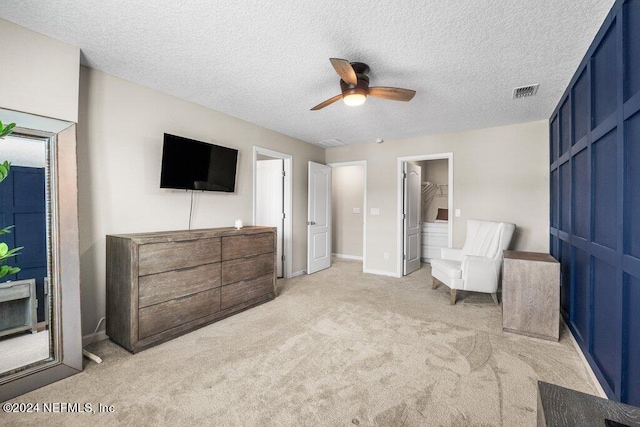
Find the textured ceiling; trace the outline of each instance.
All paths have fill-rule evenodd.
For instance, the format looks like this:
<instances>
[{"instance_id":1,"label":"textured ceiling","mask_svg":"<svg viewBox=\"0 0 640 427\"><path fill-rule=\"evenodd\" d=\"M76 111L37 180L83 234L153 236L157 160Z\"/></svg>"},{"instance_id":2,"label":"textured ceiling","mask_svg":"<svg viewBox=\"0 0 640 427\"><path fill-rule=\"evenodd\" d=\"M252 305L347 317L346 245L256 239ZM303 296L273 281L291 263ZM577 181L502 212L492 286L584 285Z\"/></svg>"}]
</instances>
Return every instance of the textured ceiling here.
<instances>
[{"instance_id":1,"label":"textured ceiling","mask_svg":"<svg viewBox=\"0 0 640 427\"><path fill-rule=\"evenodd\" d=\"M389 139L547 119L615 0L448 0L343 1L339 0L296 1L292 0L235 1L187 0L109 0L1 0L0 17L81 48L83 64L309 142L338 139L346 143L374 142L377 137ZM339 93L339 80L329 61L330 56L368 63L372 86L396 86L417 90L415 98L408 103L371 98L361 107L348 107L340 101L320 111L308 111L316 104ZM512 100L513 87L540 83L536 97Z\"/></svg>"}]
</instances>

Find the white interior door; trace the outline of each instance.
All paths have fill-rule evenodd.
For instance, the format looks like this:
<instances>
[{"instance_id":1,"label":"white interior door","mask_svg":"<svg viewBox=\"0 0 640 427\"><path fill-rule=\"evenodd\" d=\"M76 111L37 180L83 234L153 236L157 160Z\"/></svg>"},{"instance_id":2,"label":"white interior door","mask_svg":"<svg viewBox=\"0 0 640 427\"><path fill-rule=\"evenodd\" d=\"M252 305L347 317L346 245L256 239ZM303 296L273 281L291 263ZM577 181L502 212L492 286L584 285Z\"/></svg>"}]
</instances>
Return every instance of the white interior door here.
<instances>
[{"instance_id":1,"label":"white interior door","mask_svg":"<svg viewBox=\"0 0 640 427\"><path fill-rule=\"evenodd\" d=\"M404 264L404 275L407 275L419 269L421 265L420 255L421 241L421 228L420 224L421 220L421 167L407 162L404 162L404 177L403 181L404 201L403 221L404 225Z\"/></svg>"},{"instance_id":2,"label":"white interior door","mask_svg":"<svg viewBox=\"0 0 640 427\"><path fill-rule=\"evenodd\" d=\"M308 169L308 217L307 226L308 230L307 267L307 274L311 274L318 271L328 268L331 264L331 192L331 167L310 161Z\"/></svg>"},{"instance_id":3,"label":"white interior door","mask_svg":"<svg viewBox=\"0 0 640 427\"><path fill-rule=\"evenodd\" d=\"M283 159L275 159L273 160L258 160L256 166L256 224L266 226L277 227L277 277L283 277L283 237L284 215L284 178L283 174L284 168L284 163Z\"/></svg>"}]
</instances>

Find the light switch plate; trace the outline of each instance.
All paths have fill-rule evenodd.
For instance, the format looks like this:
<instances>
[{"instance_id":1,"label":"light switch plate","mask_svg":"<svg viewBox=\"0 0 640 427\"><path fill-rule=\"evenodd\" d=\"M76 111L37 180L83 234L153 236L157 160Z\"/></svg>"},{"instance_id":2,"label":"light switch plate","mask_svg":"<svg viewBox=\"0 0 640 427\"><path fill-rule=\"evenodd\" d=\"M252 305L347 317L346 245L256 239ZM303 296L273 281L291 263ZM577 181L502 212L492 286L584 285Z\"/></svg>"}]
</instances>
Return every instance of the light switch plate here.
<instances>
[{"instance_id":1,"label":"light switch plate","mask_svg":"<svg viewBox=\"0 0 640 427\"><path fill-rule=\"evenodd\" d=\"M360 208L356 207L354 207L352 211L353 214L360 214L361 212Z\"/></svg>"},{"instance_id":2,"label":"light switch plate","mask_svg":"<svg viewBox=\"0 0 640 427\"><path fill-rule=\"evenodd\" d=\"M461 210L459 209L455 209L455 216L456 218L460 218L461 216Z\"/></svg>"},{"instance_id":3,"label":"light switch plate","mask_svg":"<svg viewBox=\"0 0 640 427\"><path fill-rule=\"evenodd\" d=\"M380 215L380 209L378 208L371 208L371 210L370 211L372 216Z\"/></svg>"}]
</instances>

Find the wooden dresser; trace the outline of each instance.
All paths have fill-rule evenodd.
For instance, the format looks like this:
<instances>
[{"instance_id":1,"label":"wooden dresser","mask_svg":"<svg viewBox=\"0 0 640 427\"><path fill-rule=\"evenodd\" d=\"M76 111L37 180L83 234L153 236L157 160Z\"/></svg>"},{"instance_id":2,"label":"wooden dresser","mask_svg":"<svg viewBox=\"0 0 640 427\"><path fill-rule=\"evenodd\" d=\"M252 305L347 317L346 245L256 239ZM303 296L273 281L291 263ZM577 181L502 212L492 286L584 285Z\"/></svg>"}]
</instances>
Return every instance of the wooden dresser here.
<instances>
[{"instance_id":1,"label":"wooden dresser","mask_svg":"<svg viewBox=\"0 0 640 427\"><path fill-rule=\"evenodd\" d=\"M107 306L106 331L111 340L134 353L178 336L230 315L275 298L276 229L271 227L246 227L242 229L227 228L118 235L108 235L106 239L106 302Z\"/></svg>"}]
</instances>

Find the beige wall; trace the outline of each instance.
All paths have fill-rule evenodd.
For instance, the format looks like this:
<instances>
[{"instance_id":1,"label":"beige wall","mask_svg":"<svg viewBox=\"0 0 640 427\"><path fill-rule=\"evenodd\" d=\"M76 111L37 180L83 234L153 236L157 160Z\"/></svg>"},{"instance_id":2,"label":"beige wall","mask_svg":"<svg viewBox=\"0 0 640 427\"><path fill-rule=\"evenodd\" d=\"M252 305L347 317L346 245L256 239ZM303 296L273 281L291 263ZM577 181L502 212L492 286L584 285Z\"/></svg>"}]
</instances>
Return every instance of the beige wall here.
<instances>
[{"instance_id":1,"label":"beige wall","mask_svg":"<svg viewBox=\"0 0 640 427\"><path fill-rule=\"evenodd\" d=\"M448 185L448 159L438 159L436 160L428 160L417 162L415 163L421 167L422 183L429 182L440 185ZM437 216L438 208L448 208L448 200L447 193L444 189L443 191L437 191L428 207L422 211L422 221L427 222L434 222Z\"/></svg>"},{"instance_id":2,"label":"beige wall","mask_svg":"<svg viewBox=\"0 0 640 427\"><path fill-rule=\"evenodd\" d=\"M382 144L366 144L332 148L327 150L326 158L328 162L368 160L367 191L367 252L366 269L398 275L398 255L397 251L398 227L397 209L398 197L398 157L453 152L454 160L454 209L461 209L461 218L453 218L454 247L459 247L464 243L466 219L482 219L514 222L517 226L513 249L548 252L549 202L548 125L547 120L529 123L439 135L433 135L397 140L389 140ZM380 216L370 216L371 208L380 208ZM384 258L384 252L389 253L389 259Z\"/></svg>"},{"instance_id":3,"label":"beige wall","mask_svg":"<svg viewBox=\"0 0 640 427\"><path fill-rule=\"evenodd\" d=\"M324 161L324 149L212 110L187 102L83 66L80 75L80 115L78 129L80 232L83 334L90 333L105 312L105 238L106 234L187 229L191 193L180 190L159 189L163 136L164 132L239 149L236 194L210 193L195 193L193 228L232 226L235 218L242 218L245 224L252 223L252 160L254 144L293 155L293 272L306 269L307 169L308 160Z\"/></svg>"},{"instance_id":4,"label":"beige wall","mask_svg":"<svg viewBox=\"0 0 640 427\"><path fill-rule=\"evenodd\" d=\"M332 253L354 257L363 257L363 226L364 204L364 166L359 165L333 167L332 172ZM361 213L353 213L353 208L359 208Z\"/></svg>"},{"instance_id":5,"label":"beige wall","mask_svg":"<svg viewBox=\"0 0 640 427\"><path fill-rule=\"evenodd\" d=\"M80 52L79 48L63 43L4 20L0 18L0 28L2 51L2 64L0 68L0 107L73 122L77 122L78 114L78 87L80 63Z\"/></svg>"}]
</instances>

